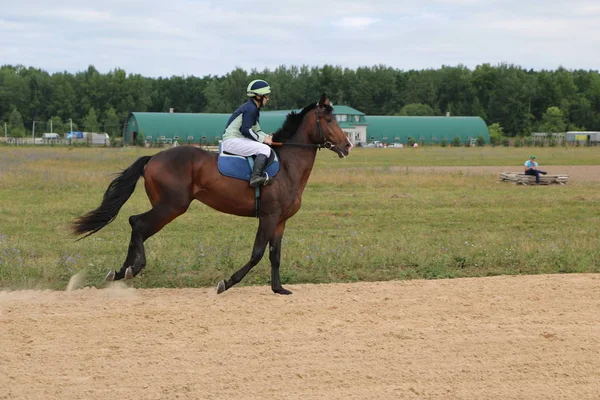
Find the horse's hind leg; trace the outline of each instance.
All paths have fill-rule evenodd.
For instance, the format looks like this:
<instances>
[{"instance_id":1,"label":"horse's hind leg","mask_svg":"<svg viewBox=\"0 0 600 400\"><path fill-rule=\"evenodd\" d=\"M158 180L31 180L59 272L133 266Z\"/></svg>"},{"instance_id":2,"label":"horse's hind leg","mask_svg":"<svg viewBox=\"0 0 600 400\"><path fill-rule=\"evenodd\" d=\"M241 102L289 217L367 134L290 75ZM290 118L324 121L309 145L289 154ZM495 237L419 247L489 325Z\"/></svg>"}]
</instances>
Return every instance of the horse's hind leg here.
<instances>
[{"instance_id":1,"label":"horse's hind leg","mask_svg":"<svg viewBox=\"0 0 600 400\"><path fill-rule=\"evenodd\" d=\"M166 225L180 215L186 212L189 206L189 201L186 205L182 203L178 206L171 204L158 203L148 212L130 217L129 221L132 228L131 237L129 245L127 257L120 270L114 272L114 280L119 280L125 278L131 278L139 274L146 264L145 250L143 245L144 241L159 231ZM111 273L109 273L108 279L110 280Z\"/></svg>"}]
</instances>

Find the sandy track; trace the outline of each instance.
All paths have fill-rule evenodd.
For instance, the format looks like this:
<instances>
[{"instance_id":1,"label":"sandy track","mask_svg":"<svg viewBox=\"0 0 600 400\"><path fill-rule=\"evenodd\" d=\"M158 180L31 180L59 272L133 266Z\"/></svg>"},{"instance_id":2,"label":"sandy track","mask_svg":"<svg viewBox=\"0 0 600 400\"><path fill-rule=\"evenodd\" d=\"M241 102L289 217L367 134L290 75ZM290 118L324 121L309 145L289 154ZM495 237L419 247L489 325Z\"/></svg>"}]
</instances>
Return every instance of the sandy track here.
<instances>
[{"instance_id":1,"label":"sandy track","mask_svg":"<svg viewBox=\"0 0 600 400\"><path fill-rule=\"evenodd\" d=\"M588 274L348 284L290 286L295 295L285 297L272 294L267 287L238 287L218 296L213 289L166 289L142 290L117 287L100 290L90 288L69 292L43 292L25 291L0 293L0 399L261 399L285 397L295 399L598 399L600 391L600 275Z\"/></svg>"}]
</instances>

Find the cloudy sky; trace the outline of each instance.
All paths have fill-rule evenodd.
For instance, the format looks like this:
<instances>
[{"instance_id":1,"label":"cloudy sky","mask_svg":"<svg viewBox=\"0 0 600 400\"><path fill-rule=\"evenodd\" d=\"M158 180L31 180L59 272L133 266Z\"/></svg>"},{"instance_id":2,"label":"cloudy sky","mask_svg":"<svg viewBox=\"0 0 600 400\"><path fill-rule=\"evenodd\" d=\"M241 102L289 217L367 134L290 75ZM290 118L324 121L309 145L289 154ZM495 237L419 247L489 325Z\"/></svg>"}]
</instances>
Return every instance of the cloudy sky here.
<instances>
[{"instance_id":1,"label":"cloudy sky","mask_svg":"<svg viewBox=\"0 0 600 400\"><path fill-rule=\"evenodd\" d=\"M382 64L403 70L432 68L461 64L471 68L483 63L508 63L535 69L600 69L600 1L576 0L385 0L279 0L223 0L217 1L181 0L64 0L53 2L46 0L0 0L0 64L21 64L40 68L49 72L66 71L73 73L94 65L102 74L117 68L151 77L181 75L223 75L237 67L248 70L297 65L321 66L327 64L352 68Z\"/></svg>"}]
</instances>

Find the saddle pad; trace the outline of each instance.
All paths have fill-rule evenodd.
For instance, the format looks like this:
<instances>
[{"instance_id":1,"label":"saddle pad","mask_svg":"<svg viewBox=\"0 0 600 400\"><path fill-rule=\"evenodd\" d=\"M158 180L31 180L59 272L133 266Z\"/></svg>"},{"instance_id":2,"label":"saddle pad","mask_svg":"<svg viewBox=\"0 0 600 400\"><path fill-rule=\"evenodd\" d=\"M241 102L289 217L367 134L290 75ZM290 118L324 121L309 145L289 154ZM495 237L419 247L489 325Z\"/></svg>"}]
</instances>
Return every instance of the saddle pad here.
<instances>
[{"instance_id":1,"label":"saddle pad","mask_svg":"<svg viewBox=\"0 0 600 400\"><path fill-rule=\"evenodd\" d=\"M221 174L230 177L249 181L252 173L252 169L247 158L254 158L252 157L246 157L235 155L220 153L218 157L218 169ZM276 153L272 152L275 154L273 161L267 165L265 171L271 179L273 177L279 172L279 162Z\"/></svg>"}]
</instances>

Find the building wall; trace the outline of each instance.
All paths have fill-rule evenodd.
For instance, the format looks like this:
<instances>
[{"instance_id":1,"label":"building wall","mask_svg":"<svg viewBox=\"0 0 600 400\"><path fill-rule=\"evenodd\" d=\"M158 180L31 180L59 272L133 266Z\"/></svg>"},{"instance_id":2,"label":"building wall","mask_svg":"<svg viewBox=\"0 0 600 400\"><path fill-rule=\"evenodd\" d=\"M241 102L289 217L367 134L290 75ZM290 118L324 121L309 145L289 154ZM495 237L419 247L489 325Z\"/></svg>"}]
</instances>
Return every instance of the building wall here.
<instances>
[{"instance_id":1,"label":"building wall","mask_svg":"<svg viewBox=\"0 0 600 400\"><path fill-rule=\"evenodd\" d=\"M570 143L579 142L577 143L584 144L588 143L593 144L600 144L600 132L594 131L570 131L566 133L566 141Z\"/></svg>"},{"instance_id":2,"label":"building wall","mask_svg":"<svg viewBox=\"0 0 600 400\"><path fill-rule=\"evenodd\" d=\"M476 117L415 117L393 116L367 116L366 121L368 125L367 132L367 143L376 140L385 143L407 143L410 137L417 142L432 143L439 143L443 140L450 142L456 137L460 138L461 143L474 139L482 135L487 144L490 142L489 131L483 119Z\"/></svg>"},{"instance_id":3,"label":"building wall","mask_svg":"<svg viewBox=\"0 0 600 400\"><path fill-rule=\"evenodd\" d=\"M357 125L352 128L343 128L343 130L347 135L349 140L353 145L357 145L359 143L367 141L367 125Z\"/></svg>"},{"instance_id":4,"label":"building wall","mask_svg":"<svg viewBox=\"0 0 600 400\"><path fill-rule=\"evenodd\" d=\"M433 143L440 143L443 139L450 143L457 135L462 142L482 136L489 144L489 132L484 121L478 117L411 117L389 116L366 116L366 125L353 125L349 123L341 123L342 128L349 136L350 141L355 145L361 142L370 142L376 140L386 143L407 143L409 136L418 142ZM127 142L133 143L135 135L142 135L144 139L150 138L154 142L163 138L168 142L177 141L181 143L217 143L221 138L230 114L144 113L131 113L124 131L124 137ZM261 113L260 125L265 132L274 132L282 126L287 114L275 112Z\"/></svg>"}]
</instances>

